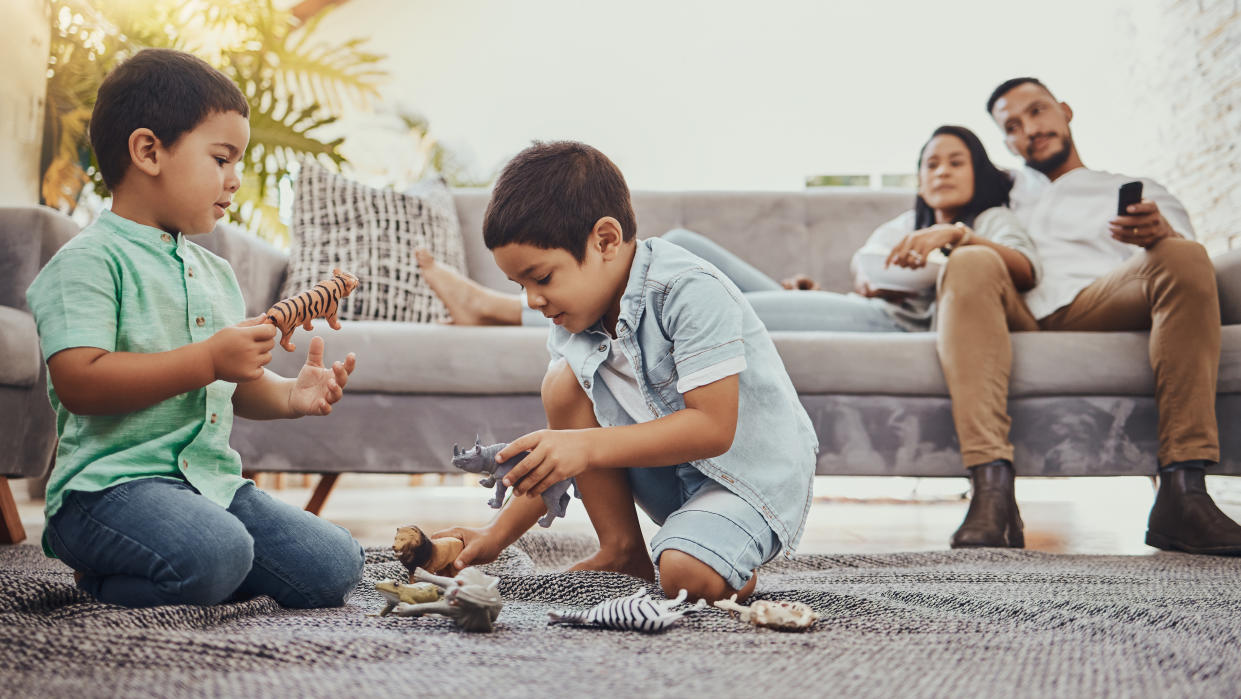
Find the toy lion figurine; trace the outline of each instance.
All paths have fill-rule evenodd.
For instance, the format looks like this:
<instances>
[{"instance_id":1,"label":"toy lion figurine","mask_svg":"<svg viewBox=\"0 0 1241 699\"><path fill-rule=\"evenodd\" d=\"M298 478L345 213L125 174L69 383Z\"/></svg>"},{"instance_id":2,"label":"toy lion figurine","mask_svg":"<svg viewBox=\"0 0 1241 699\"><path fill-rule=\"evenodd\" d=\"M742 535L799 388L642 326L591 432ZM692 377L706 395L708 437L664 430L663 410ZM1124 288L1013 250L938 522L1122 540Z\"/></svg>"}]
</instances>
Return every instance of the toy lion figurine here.
<instances>
[{"instance_id":1,"label":"toy lion figurine","mask_svg":"<svg viewBox=\"0 0 1241 699\"><path fill-rule=\"evenodd\" d=\"M422 568L434 575L450 574L454 572L452 565L463 549L465 543L458 539L449 537L445 538L431 539L417 525L408 525L397 529L393 548L402 564L410 571L410 583L414 582L414 570Z\"/></svg>"}]
</instances>

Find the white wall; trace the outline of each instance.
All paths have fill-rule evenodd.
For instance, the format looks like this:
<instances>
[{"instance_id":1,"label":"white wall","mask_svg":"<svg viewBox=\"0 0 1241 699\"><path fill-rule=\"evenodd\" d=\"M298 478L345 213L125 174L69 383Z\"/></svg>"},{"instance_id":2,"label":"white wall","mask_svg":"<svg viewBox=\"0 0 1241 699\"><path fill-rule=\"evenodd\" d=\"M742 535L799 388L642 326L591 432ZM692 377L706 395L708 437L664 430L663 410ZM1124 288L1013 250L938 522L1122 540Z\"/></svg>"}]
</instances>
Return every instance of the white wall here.
<instances>
[{"instance_id":1,"label":"white wall","mask_svg":"<svg viewBox=\"0 0 1241 699\"><path fill-rule=\"evenodd\" d=\"M0 205L37 205L39 198L39 166L50 30L48 0L4 0L4 20L0 24L0 96Z\"/></svg>"},{"instance_id":2,"label":"white wall","mask_svg":"<svg viewBox=\"0 0 1241 699\"><path fill-rule=\"evenodd\" d=\"M491 173L532 139L580 139L597 146L619 163L634 189L800 189L809 173L912 172L919 146L939 123L962 123L979 133L997 163L1014 165L984 107L993 86L1014 75L1036 75L1076 108L1074 131L1086 164L1119 172L1146 163L1133 144L1149 145L1149 125L1129 108L1125 30L1118 0L1044 0L1038 3L961 0L938 2L776 2L640 0L608 4L575 0L351 0L327 22L333 37L369 36L371 49L391 55L392 78L384 97L424 112L439 139L470 157L481 175Z\"/></svg>"}]
</instances>

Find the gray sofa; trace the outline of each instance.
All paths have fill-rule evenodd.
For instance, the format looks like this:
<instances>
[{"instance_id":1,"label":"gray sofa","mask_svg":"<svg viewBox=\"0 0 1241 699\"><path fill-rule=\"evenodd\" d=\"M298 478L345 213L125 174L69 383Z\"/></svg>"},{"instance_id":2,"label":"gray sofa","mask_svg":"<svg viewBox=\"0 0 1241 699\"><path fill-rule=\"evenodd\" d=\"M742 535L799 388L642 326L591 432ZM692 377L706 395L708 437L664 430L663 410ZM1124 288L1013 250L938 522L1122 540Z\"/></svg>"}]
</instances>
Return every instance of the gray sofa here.
<instances>
[{"instance_id":1,"label":"gray sofa","mask_svg":"<svg viewBox=\"0 0 1241 699\"><path fill-rule=\"evenodd\" d=\"M452 445L480 436L485 442L504 441L545 425L537 391L546 365L544 327L464 327L345 321L342 331L331 331L320 321L314 333L325 336L329 360L356 351L360 361L346 393L330 417L270 422L236 421L232 441L248 468L256 471L413 473L448 471ZM934 476L962 476L948 399L931 334L801 333L772 334L820 438L819 474ZM1145 332L1117 333L1020 333L1015 337L1010 406L1019 475L1152 475L1155 468L1156 414ZM734 192L634 193L640 236L652 236L680 226L711 237L775 278L806 271L836 292L850 289L848 259L874 227L910 206L911 192L831 190L806 192ZM1218 473L1241 474L1241 321L1241 250L1216 257L1225 327L1217 403L1224 452ZM26 210L0 213L0 269L22 269L24 276L0 281L0 311L10 315L24 313L24 286L64 237L64 217ZM287 256L230 225L196 240L231 261L253 316L277 299ZM26 474L43 468L31 443L45 444L51 426L24 429L9 421L45 410L46 399L32 400L42 369L29 363L34 350L26 319L20 342L26 365L16 385L5 385L1 446L23 441ZM480 238L487 192L459 191L454 195L464 237L469 276L493 288L516 291L494 265ZM291 356L278 349L271 368L291 376L304 360L307 332L298 330L299 351Z\"/></svg>"},{"instance_id":2,"label":"gray sofa","mask_svg":"<svg viewBox=\"0 0 1241 699\"><path fill-rule=\"evenodd\" d=\"M26 538L7 479L41 477L48 469L56 440L55 416L47 399L45 366L38 347L35 325L25 300L25 290L52 254L79 230L72 220L46 208L0 207L0 359L0 427L0 538L0 543L15 543Z\"/></svg>"}]
</instances>

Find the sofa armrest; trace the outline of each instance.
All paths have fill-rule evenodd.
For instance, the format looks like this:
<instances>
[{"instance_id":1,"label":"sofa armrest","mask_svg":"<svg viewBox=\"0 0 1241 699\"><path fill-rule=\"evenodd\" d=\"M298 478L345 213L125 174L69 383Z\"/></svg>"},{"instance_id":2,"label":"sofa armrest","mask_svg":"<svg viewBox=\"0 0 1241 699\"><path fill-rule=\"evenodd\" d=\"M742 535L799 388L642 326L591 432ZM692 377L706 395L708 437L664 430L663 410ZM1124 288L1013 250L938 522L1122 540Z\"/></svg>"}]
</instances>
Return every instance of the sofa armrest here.
<instances>
[{"instance_id":1,"label":"sofa armrest","mask_svg":"<svg viewBox=\"0 0 1241 699\"><path fill-rule=\"evenodd\" d=\"M226 223L219 223L211 233L193 237L195 242L227 260L233 269L245 299L247 316L253 317L266 311L277 301L287 273L288 254L240 228Z\"/></svg>"},{"instance_id":2,"label":"sofa armrest","mask_svg":"<svg viewBox=\"0 0 1241 699\"><path fill-rule=\"evenodd\" d=\"M28 312L25 293L27 289L44 265L61 246L79 232L79 227L72 219L52 209L45 207L0 207L0 304Z\"/></svg>"},{"instance_id":3,"label":"sofa armrest","mask_svg":"<svg viewBox=\"0 0 1241 699\"><path fill-rule=\"evenodd\" d=\"M1225 325L1241 324L1241 249L1226 252L1216 256L1212 260L1215 267L1215 271L1221 310L1221 323Z\"/></svg>"}]
</instances>

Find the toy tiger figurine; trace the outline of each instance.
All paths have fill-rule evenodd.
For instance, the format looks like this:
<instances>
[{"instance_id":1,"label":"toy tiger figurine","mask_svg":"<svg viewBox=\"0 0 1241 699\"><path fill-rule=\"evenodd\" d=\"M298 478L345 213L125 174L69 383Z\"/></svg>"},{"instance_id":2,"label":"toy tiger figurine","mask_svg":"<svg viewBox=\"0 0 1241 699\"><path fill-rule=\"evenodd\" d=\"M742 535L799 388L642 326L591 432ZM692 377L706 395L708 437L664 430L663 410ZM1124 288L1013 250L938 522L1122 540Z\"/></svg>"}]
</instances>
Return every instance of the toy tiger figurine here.
<instances>
[{"instance_id":1,"label":"toy tiger figurine","mask_svg":"<svg viewBox=\"0 0 1241 699\"><path fill-rule=\"evenodd\" d=\"M265 322L270 322L278 328L282 334L280 344L286 351L293 351L295 346L289 339L298 325L307 330L313 329L312 319L324 317L332 329L337 330L341 327L337 318L337 312L340 299L348 295L357 288L359 282L356 276L336 268L331 279L320 282L310 289L276 303L266 313Z\"/></svg>"}]
</instances>

